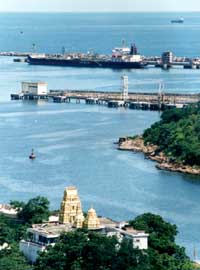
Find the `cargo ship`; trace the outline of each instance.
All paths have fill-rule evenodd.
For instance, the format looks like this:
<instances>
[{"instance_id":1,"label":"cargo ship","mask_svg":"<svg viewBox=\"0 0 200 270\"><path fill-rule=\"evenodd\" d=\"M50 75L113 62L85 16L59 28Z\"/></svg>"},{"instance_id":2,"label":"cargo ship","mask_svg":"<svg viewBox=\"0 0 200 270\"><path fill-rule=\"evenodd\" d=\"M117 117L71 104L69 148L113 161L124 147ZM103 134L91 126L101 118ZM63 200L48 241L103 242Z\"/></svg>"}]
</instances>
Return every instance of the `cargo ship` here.
<instances>
[{"instance_id":1,"label":"cargo ship","mask_svg":"<svg viewBox=\"0 0 200 270\"><path fill-rule=\"evenodd\" d=\"M137 47L132 43L131 48L124 47L118 48L113 49L111 55L102 55L89 53L85 54L81 53L72 53L66 54L68 53L54 55L40 54L33 54L28 56L27 62L32 65L46 65L61 66L78 67L101 68L124 69L134 69L132 68L138 69L146 67L147 65L143 58L137 51Z\"/></svg>"},{"instance_id":2,"label":"cargo ship","mask_svg":"<svg viewBox=\"0 0 200 270\"><path fill-rule=\"evenodd\" d=\"M171 23L184 23L184 18L179 18L177 19L171 20Z\"/></svg>"}]
</instances>

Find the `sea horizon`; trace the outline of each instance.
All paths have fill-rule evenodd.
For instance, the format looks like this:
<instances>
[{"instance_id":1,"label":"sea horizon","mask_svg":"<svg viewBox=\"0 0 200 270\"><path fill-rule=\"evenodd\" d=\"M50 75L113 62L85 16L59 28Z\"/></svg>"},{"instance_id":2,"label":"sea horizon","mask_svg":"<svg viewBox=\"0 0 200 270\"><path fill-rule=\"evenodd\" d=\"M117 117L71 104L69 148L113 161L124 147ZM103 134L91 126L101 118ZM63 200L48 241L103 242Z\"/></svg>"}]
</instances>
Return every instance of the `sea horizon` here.
<instances>
[{"instance_id":1,"label":"sea horizon","mask_svg":"<svg viewBox=\"0 0 200 270\"><path fill-rule=\"evenodd\" d=\"M164 13L162 14L169 13L179 13L183 14L194 13L200 13L200 10L186 11L169 11L171 10L165 11L138 11L140 10L136 11L116 11L109 10L107 11L96 11L98 10L90 11L91 10L85 11L63 11L59 10L51 11L22 11L24 10L18 11L12 11L6 10L4 11L0 11L0 13L101 13L111 13L115 14L116 13L120 14L127 13L134 13L149 14L156 13L154 14L160 13Z\"/></svg>"}]
</instances>

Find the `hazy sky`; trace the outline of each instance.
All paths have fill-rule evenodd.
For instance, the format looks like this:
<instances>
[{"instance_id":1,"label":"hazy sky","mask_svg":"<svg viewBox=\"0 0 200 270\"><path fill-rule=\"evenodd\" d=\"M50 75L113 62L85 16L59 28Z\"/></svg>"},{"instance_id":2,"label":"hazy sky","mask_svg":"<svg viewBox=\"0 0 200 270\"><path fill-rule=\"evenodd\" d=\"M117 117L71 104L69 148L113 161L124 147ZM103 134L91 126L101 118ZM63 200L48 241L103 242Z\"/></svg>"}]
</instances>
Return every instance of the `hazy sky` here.
<instances>
[{"instance_id":1,"label":"hazy sky","mask_svg":"<svg viewBox=\"0 0 200 270\"><path fill-rule=\"evenodd\" d=\"M148 12L155 11L200 11L200 0L0 0L0 11L150 11Z\"/></svg>"}]
</instances>

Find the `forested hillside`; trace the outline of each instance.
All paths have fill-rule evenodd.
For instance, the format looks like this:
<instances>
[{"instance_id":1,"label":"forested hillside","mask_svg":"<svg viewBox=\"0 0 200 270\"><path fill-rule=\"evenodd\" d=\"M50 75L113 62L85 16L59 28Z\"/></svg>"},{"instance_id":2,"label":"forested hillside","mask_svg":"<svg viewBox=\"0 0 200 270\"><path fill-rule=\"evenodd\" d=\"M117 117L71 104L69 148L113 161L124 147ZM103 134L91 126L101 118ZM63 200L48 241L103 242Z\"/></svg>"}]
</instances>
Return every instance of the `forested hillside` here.
<instances>
[{"instance_id":1,"label":"forested hillside","mask_svg":"<svg viewBox=\"0 0 200 270\"><path fill-rule=\"evenodd\" d=\"M199 105L186 107L182 109L176 109L164 111L161 117L161 121L154 123L150 128L146 129L143 135L144 140L145 144L154 144L159 147L158 151L163 151L171 161L175 161L181 163L193 166L200 166L200 103Z\"/></svg>"}]
</instances>

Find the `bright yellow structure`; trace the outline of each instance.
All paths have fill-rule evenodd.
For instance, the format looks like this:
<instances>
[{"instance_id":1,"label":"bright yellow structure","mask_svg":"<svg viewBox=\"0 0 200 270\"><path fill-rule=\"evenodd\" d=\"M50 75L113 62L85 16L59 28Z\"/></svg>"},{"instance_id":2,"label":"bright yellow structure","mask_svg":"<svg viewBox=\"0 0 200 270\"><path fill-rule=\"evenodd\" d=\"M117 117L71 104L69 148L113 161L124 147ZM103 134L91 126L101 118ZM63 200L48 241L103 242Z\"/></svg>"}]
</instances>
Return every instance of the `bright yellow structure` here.
<instances>
[{"instance_id":1,"label":"bright yellow structure","mask_svg":"<svg viewBox=\"0 0 200 270\"><path fill-rule=\"evenodd\" d=\"M82 228L83 224L84 218L81 205L81 201L80 201L76 187L72 186L65 188L63 199L61 203L61 205L59 217L59 222L63 224L65 224L69 223L73 226L77 228Z\"/></svg>"},{"instance_id":2,"label":"bright yellow structure","mask_svg":"<svg viewBox=\"0 0 200 270\"><path fill-rule=\"evenodd\" d=\"M100 227L100 222L98 217L97 216L96 211L92 208L91 207L88 211L87 216L83 224L84 228L89 229L87 230L92 230L99 229Z\"/></svg>"}]
</instances>

